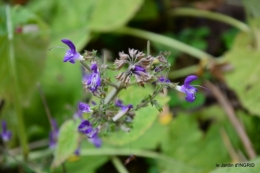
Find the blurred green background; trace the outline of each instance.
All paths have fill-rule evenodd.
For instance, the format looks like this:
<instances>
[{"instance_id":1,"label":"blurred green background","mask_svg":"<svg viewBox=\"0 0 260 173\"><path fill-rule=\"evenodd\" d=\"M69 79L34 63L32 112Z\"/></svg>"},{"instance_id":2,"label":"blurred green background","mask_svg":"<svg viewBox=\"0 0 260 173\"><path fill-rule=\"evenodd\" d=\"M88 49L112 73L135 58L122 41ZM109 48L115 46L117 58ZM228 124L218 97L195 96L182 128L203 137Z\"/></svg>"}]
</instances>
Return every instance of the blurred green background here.
<instances>
[{"instance_id":1,"label":"blurred green background","mask_svg":"<svg viewBox=\"0 0 260 173\"><path fill-rule=\"evenodd\" d=\"M1 145L0 172L63 172L66 166L66 172L85 173L135 172L150 173L195 173L258 172L260 168L260 118L259 66L260 60L260 3L256 0L125 0L14 0L0 2L0 119L6 120L9 128L13 133L12 139L8 144L8 154ZM196 102L190 103L186 102L183 95L173 90L168 90L167 95L158 97L165 110L160 114L152 105L137 113L131 133L119 132L102 138L103 146L98 150L86 141L82 143L80 157L73 156L76 138L70 129L75 129L71 119L76 111L78 102L87 100L88 96L83 89L81 81L81 68L79 62L74 65L62 62L65 49L48 49L58 46L65 46L60 42L64 38L71 39L81 53L85 50L97 50L100 57L105 54L112 63L118 56L118 52L134 48L146 53L148 39L151 44L151 54L156 55L161 51L171 51L168 61L172 64L169 74L170 80L181 84L187 75L196 74L200 78L195 84L208 87L211 91L201 89L197 94ZM50 127L37 85L41 86L52 116L56 119L61 130L60 138L65 140L65 144L59 144L54 159L52 150L48 149L48 138ZM153 90L148 87L144 89L133 86L121 94L122 99L135 104ZM245 167L217 168L216 164L241 163L254 163L254 167ZM132 153L138 158L124 167L124 162Z\"/></svg>"}]
</instances>

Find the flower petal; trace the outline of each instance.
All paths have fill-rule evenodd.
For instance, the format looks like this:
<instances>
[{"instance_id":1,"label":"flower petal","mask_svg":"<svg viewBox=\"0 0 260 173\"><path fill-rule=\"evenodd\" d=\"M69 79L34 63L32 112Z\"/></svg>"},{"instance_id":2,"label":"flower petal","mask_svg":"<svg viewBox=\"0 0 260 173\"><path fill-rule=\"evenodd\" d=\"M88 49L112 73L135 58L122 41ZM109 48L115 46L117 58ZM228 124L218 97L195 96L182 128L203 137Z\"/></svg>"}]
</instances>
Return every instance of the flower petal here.
<instances>
[{"instance_id":1,"label":"flower petal","mask_svg":"<svg viewBox=\"0 0 260 173\"><path fill-rule=\"evenodd\" d=\"M89 134L93 129L91 123L87 120L83 120L79 126L78 127L78 131L85 134Z\"/></svg>"},{"instance_id":2,"label":"flower petal","mask_svg":"<svg viewBox=\"0 0 260 173\"><path fill-rule=\"evenodd\" d=\"M185 79L184 84L186 86L190 85L191 82L199 78L195 75L189 75L191 76L187 76Z\"/></svg>"},{"instance_id":3,"label":"flower petal","mask_svg":"<svg viewBox=\"0 0 260 173\"><path fill-rule=\"evenodd\" d=\"M84 103L80 102L78 106L78 108L81 112L88 113L93 111L91 110L89 105Z\"/></svg>"},{"instance_id":4,"label":"flower petal","mask_svg":"<svg viewBox=\"0 0 260 173\"><path fill-rule=\"evenodd\" d=\"M187 88L183 85L182 87L185 93L186 93L186 98L185 96L186 101L191 102L193 102L196 98L196 96L195 95L198 90L194 87L192 86L187 87Z\"/></svg>"},{"instance_id":5,"label":"flower petal","mask_svg":"<svg viewBox=\"0 0 260 173\"><path fill-rule=\"evenodd\" d=\"M95 145L95 147L99 148L99 146L100 148L102 144L102 140L97 136L93 138L89 138L89 141Z\"/></svg>"},{"instance_id":6,"label":"flower petal","mask_svg":"<svg viewBox=\"0 0 260 173\"><path fill-rule=\"evenodd\" d=\"M73 53L76 53L76 48L74 44L72 43L73 42L67 39L62 39L61 41L68 46Z\"/></svg>"}]
</instances>

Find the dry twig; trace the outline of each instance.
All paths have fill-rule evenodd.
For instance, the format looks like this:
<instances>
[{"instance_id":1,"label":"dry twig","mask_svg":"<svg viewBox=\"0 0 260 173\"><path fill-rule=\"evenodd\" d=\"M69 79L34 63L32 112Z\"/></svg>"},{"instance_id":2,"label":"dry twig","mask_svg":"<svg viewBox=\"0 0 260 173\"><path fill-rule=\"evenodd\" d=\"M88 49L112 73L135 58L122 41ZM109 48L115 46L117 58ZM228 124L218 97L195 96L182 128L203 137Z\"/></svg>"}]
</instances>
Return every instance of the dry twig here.
<instances>
[{"instance_id":1,"label":"dry twig","mask_svg":"<svg viewBox=\"0 0 260 173\"><path fill-rule=\"evenodd\" d=\"M249 138L244 129L241 123L238 119L235 114L235 112L231 104L228 99L220 90L220 89L210 82L208 80L206 83L206 87L208 87L226 113L231 123L234 127L243 144L246 151L250 159L252 159L256 157L256 153Z\"/></svg>"}]
</instances>

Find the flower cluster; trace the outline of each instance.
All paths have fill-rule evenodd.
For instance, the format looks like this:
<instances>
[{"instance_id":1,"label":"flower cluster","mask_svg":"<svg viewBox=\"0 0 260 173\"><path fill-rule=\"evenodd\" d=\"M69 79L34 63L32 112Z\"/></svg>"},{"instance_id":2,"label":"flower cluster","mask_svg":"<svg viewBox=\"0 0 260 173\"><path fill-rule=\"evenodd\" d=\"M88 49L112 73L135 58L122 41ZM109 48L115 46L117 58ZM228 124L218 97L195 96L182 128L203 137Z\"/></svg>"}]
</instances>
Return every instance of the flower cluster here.
<instances>
[{"instance_id":1,"label":"flower cluster","mask_svg":"<svg viewBox=\"0 0 260 173\"><path fill-rule=\"evenodd\" d=\"M165 74L168 74L170 66L166 58L171 54L168 52L162 52L157 56L146 55L142 52L133 49L129 49L127 54L123 52L119 52L119 56L115 61L113 65L104 64L96 55L96 51L86 51L83 56L77 52L74 44L69 39L63 39L62 41L71 49L67 50L63 61L66 62L74 63L78 60L80 61L83 67L83 77L82 82L85 89L99 100L97 103L92 101L92 105L80 102L78 106L78 111L74 114L74 118L80 118L81 122L78 127L78 131L86 136L89 141L97 147L100 147L102 142L99 136L103 134L108 134L119 129L128 132L131 130L135 112L151 103L153 105L161 112L162 108L156 100L156 96L166 87L175 89L180 92L186 95L185 100L192 103L196 98L196 93L198 89L191 85L191 82L199 78L195 75L191 75L186 78L183 85L179 85L170 81ZM151 83L155 91L147 96L138 104L134 106L133 104L124 104L118 97L118 93L129 86L136 84L143 87ZM107 70L112 70L118 72L114 79L108 76ZM109 91L108 87L114 88ZM87 112L87 117L83 114ZM132 78L136 79L134 82Z\"/></svg>"}]
</instances>

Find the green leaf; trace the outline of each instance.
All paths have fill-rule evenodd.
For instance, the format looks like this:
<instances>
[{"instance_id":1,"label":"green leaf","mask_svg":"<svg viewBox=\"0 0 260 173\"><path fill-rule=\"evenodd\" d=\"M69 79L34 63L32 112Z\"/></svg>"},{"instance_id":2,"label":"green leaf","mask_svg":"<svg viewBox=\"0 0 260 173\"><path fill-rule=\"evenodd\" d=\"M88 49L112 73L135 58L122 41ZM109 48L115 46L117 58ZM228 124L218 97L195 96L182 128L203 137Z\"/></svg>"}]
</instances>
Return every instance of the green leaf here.
<instances>
[{"instance_id":1,"label":"green leaf","mask_svg":"<svg viewBox=\"0 0 260 173\"><path fill-rule=\"evenodd\" d=\"M122 0L108 0L110 1L104 0L98 0L98 1L93 11L89 25L89 28L93 31L111 31L124 25L132 18L143 3L144 0L120 1Z\"/></svg>"},{"instance_id":2,"label":"green leaf","mask_svg":"<svg viewBox=\"0 0 260 173\"><path fill-rule=\"evenodd\" d=\"M260 51L254 48L252 44L251 35L244 33L240 33L237 37L234 43L232 50L225 54L225 57L231 64L234 68L234 70L226 75L226 80L228 84L237 94L242 104L253 114L260 116L260 95L259 91L260 85L259 81L260 79L260 70L259 66L260 62Z\"/></svg>"},{"instance_id":3,"label":"green leaf","mask_svg":"<svg viewBox=\"0 0 260 173\"><path fill-rule=\"evenodd\" d=\"M57 167L60 165L74 153L78 146L79 134L77 128L79 124L80 123L72 120L66 120L68 121L64 122L60 129L56 148L54 154L54 159L52 165L53 168Z\"/></svg>"},{"instance_id":4,"label":"green leaf","mask_svg":"<svg viewBox=\"0 0 260 173\"><path fill-rule=\"evenodd\" d=\"M215 163L229 163L231 162L229 154L227 149L223 141L220 131L221 129L225 129L231 141L234 148L238 148L240 146L240 142L238 137L236 133L230 123L229 123L222 110L217 107L211 107L201 112L188 116L185 114L181 114L176 117L170 127L168 136L164 142L162 146L162 152L180 161L185 163L187 167L194 168L194 170L188 170L177 168L176 169L172 166L168 165L165 169L173 171L179 170L176 172L207 172L215 168ZM212 122L207 129L201 130L199 127L198 119L200 123L201 122L211 121Z\"/></svg>"},{"instance_id":5,"label":"green leaf","mask_svg":"<svg viewBox=\"0 0 260 173\"><path fill-rule=\"evenodd\" d=\"M141 137L150 128L156 119L159 113L155 107L153 107L149 104L150 105L137 111L134 119L133 128L131 132L127 133L121 130L112 134L107 137L104 138L104 141L114 145L123 145L129 143L130 141L134 141ZM139 86L135 86L137 87L130 87L120 92L119 98L123 100L125 104L132 104L135 106L134 107L146 96L152 93L153 91L151 87L147 86L143 88ZM160 95L155 98L162 105L166 104L169 99L166 97Z\"/></svg>"},{"instance_id":6,"label":"green leaf","mask_svg":"<svg viewBox=\"0 0 260 173\"><path fill-rule=\"evenodd\" d=\"M31 12L21 7L12 9L12 17L13 27L14 31L17 27L27 27L33 24L37 28L34 32L24 33L14 33L14 37L12 41L15 69L11 69L10 65L8 67L9 52L11 44L7 38L6 23L6 17L4 13L0 13L1 28L4 28L4 32L1 33L0 38L0 52L1 56L0 61L0 79L1 77L0 94L1 96L7 99L11 99L11 89L14 81L10 76L11 70L14 70L17 77L17 82L19 85L19 91L20 97L25 101L34 89L36 83L43 72L44 64L48 42L48 35L46 32L46 25L35 15ZM1 11L3 10L1 7Z\"/></svg>"},{"instance_id":7,"label":"green leaf","mask_svg":"<svg viewBox=\"0 0 260 173\"><path fill-rule=\"evenodd\" d=\"M147 130L142 137L137 140L130 143L131 144L126 144L124 147L126 148L130 146L128 145L131 145L132 148L141 149L156 149L159 145L167 135L167 126L164 126L160 124L158 120L156 120L152 126L152 127Z\"/></svg>"},{"instance_id":8,"label":"green leaf","mask_svg":"<svg viewBox=\"0 0 260 173\"><path fill-rule=\"evenodd\" d=\"M78 160L73 162L69 161L66 162L66 171L68 172L85 173L94 173L97 171L94 171L109 160L109 157L107 156L79 156ZM63 173L63 171L61 167L55 169L54 173Z\"/></svg>"}]
</instances>

